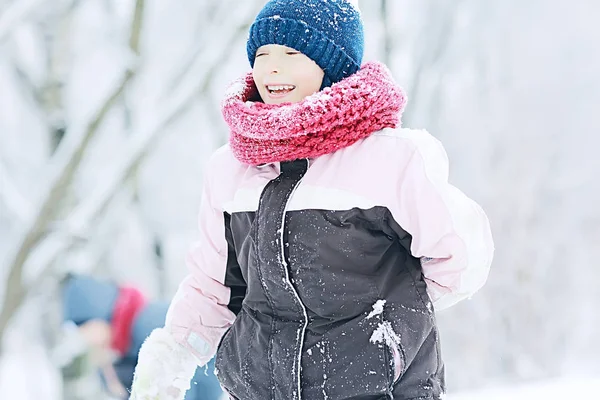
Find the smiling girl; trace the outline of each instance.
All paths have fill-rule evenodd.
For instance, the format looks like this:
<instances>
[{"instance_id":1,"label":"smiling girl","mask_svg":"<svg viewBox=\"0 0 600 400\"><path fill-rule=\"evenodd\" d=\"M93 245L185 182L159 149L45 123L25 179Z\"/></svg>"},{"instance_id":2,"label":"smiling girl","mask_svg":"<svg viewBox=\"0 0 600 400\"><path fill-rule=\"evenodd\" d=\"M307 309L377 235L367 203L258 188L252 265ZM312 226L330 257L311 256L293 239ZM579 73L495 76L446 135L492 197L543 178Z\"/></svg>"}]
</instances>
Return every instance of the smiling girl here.
<instances>
[{"instance_id":1,"label":"smiling girl","mask_svg":"<svg viewBox=\"0 0 600 400\"><path fill-rule=\"evenodd\" d=\"M448 160L441 144L425 131L400 128L406 97L385 66L375 62L362 64L364 39L360 10L349 0L270 0L250 28L247 51L252 71L234 84L222 103L223 116L231 131L229 144L216 151L209 162L199 220L201 236L187 259L190 271L172 302L165 327L154 331L141 350L132 395L133 399L181 399L196 366L206 364L215 354L218 378L231 399L317 400L440 399L446 388L435 312L472 295L485 283L494 251L488 220L480 207L448 182Z\"/></svg>"}]
</instances>

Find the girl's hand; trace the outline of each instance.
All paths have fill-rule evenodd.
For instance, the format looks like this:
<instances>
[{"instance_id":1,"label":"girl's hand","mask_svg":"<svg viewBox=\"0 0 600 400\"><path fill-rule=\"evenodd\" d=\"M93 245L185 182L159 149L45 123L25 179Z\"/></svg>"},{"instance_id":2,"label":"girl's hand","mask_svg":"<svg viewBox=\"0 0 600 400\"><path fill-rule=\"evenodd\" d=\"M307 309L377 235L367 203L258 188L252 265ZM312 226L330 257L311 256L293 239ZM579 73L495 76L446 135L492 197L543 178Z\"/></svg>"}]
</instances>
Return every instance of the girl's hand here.
<instances>
[{"instance_id":1,"label":"girl's hand","mask_svg":"<svg viewBox=\"0 0 600 400\"><path fill-rule=\"evenodd\" d=\"M190 386L190 382L195 372L197 364L193 355L186 349L175 341L171 334L162 327L153 331L143 344L140 351L133 381L130 400L182 400Z\"/></svg>"}]
</instances>

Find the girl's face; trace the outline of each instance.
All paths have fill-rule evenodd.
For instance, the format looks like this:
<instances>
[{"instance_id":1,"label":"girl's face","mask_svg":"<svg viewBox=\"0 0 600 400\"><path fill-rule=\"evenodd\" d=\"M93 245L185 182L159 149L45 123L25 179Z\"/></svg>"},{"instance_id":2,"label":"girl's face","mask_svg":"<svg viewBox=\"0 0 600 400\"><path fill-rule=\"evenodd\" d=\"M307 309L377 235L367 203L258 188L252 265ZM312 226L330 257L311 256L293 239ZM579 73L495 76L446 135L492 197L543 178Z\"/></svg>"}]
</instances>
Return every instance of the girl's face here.
<instances>
[{"instance_id":1,"label":"girl's face","mask_svg":"<svg viewBox=\"0 0 600 400\"><path fill-rule=\"evenodd\" d=\"M289 47L273 44L260 47L257 51L253 71L253 78L263 102L267 104L279 104L288 102L295 103L299 102L306 97L319 91L324 77L324 71L312 60L303 54Z\"/></svg>"}]
</instances>

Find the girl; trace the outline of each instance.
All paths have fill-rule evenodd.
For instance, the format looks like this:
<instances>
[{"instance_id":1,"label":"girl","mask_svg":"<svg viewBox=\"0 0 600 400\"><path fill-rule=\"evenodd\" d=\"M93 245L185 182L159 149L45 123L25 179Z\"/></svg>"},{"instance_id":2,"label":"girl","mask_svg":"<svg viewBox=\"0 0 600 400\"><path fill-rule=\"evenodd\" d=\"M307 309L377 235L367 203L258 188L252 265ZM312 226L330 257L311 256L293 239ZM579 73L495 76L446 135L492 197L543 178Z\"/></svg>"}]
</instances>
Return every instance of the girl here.
<instances>
[{"instance_id":1,"label":"girl","mask_svg":"<svg viewBox=\"0 0 600 400\"><path fill-rule=\"evenodd\" d=\"M361 65L363 53L363 26L357 5L349 0L270 0L250 28L247 50L252 71L229 90L221 108L231 131L230 144L216 151L209 163L200 213L200 240L189 256L190 275L183 281L171 305L165 327L154 331L141 350L132 395L133 399L181 399L196 366L205 364L216 354L217 377L232 399L247 400L262 399L440 399L446 387L434 311L448 307L476 292L486 281L494 247L487 218L481 208L448 182L448 162L441 144L426 132L399 128L406 95L394 82L387 68L377 62Z\"/></svg>"}]
</instances>

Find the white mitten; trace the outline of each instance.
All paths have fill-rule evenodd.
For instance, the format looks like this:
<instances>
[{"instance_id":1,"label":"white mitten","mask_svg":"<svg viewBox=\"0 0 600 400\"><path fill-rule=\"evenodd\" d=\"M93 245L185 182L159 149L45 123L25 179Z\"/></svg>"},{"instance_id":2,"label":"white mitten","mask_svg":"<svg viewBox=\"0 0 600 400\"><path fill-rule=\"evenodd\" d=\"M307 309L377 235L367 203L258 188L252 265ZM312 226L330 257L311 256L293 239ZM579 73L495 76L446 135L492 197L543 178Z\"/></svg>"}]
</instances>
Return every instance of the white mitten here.
<instances>
[{"instance_id":1,"label":"white mitten","mask_svg":"<svg viewBox=\"0 0 600 400\"><path fill-rule=\"evenodd\" d=\"M153 331L145 341L140 350L131 391L130 400L183 400L198 365L194 356L189 350L177 343L171 334L162 327Z\"/></svg>"}]
</instances>

